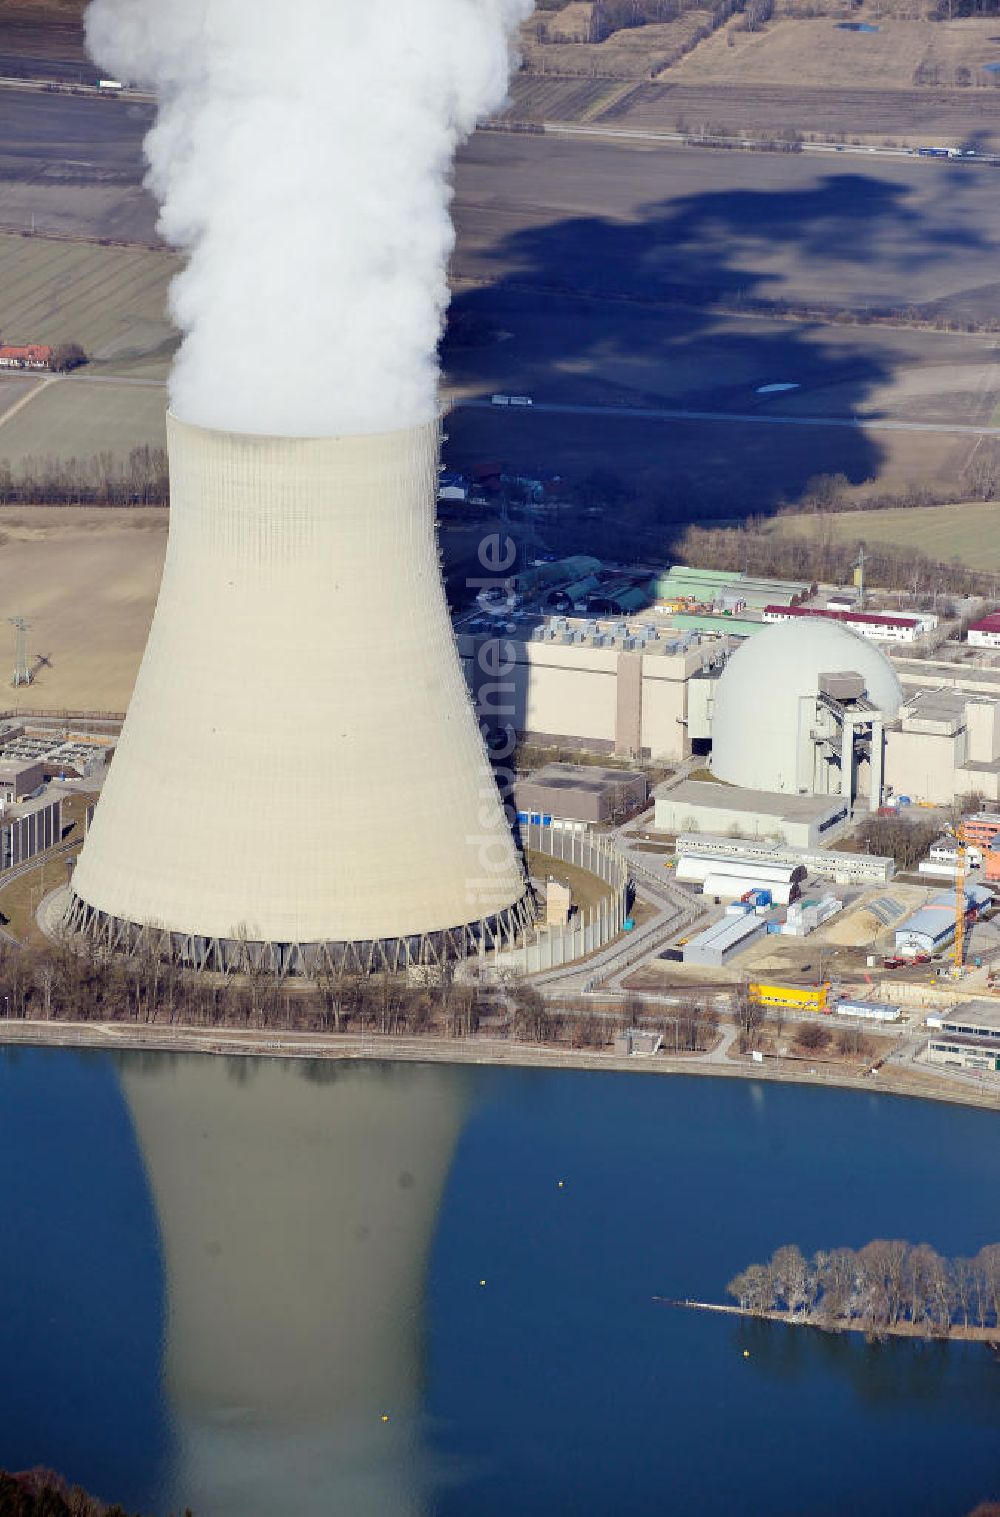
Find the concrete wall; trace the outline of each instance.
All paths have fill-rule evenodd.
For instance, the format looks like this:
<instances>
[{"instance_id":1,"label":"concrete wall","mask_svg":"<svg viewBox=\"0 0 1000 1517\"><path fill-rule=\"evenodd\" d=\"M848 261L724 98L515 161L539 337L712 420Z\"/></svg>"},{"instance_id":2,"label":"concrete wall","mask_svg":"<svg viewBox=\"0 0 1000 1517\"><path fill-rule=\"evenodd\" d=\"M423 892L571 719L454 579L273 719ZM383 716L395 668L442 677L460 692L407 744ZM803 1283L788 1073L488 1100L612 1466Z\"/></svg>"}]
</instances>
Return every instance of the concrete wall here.
<instances>
[{"instance_id":1,"label":"concrete wall","mask_svg":"<svg viewBox=\"0 0 1000 1517\"><path fill-rule=\"evenodd\" d=\"M682 654L645 653L592 645L509 638L499 631L499 644L509 665L499 679L483 671L482 643L496 641L460 633L458 645L466 680L481 716L500 726L509 720L518 733L624 755L638 754L677 763L691 753L686 724L688 681L702 665L706 654L698 649Z\"/></svg>"},{"instance_id":2,"label":"concrete wall","mask_svg":"<svg viewBox=\"0 0 1000 1517\"><path fill-rule=\"evenodd\" d=\"M967 746L966 755L968 762L990 764L1000 756L1000 705L992 701L969 701L966 705Z\"/></svg>"},{"instance_id":3,"label":"concrete wall","mask_svg":"<svg viewBox=\"0 0 1000 1517\"><path fill-rule=\"evenodd\" d=\"M782 818L771 813L758 813L719 806L701 806L684 800L673 801L669 791L655 800L655 829L675 833L698 831L723 834L730 830L737 836L774 838L793 847L807 848L816 845L823 836L819 831L820 818L809 821Z\"/></svg>"},{"instance_id":4,"label":"concrete wall","mask_svg":"<svg viewBox=\"0 0 1000 1517\"><path fill-rule=\"evenodd\" d=\"M0 829L0 869L11 868L54 846L60 841L62 828L62 796L39 805L35 804L21 816L15 815L5 819Z\"/></svg>"},{"instance_id":5,"label":"concrete wall","mask_svg":"<svg viewBox=\"0 0 1000 1517\"><path fill-rule=\"evenodd\" d=\"M948 803L954 798L956 787L956 735L889 729L886 734L885 779L896 795L909 795L915 800L924 800L939 803Z\"/></svg>"}]
</instances>

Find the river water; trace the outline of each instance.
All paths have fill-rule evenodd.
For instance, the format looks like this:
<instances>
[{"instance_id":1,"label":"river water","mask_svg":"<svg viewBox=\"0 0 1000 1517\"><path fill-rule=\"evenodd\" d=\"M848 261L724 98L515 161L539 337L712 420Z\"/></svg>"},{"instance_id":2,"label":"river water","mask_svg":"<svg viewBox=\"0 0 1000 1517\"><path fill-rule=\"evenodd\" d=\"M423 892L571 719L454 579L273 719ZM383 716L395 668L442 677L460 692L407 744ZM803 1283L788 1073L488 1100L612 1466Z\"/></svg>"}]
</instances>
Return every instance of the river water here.
<instances>
[{"instance_id":1,"label":"river water","mask_svg":"<svg viewBox=\"0 0 1000 1517\"><path fill-rule=\"evenodd\" d=\"M982 1345L881 1344L668 1309L654 1295L723 1299L727 1278L786 1240L811 1250L898 1235L958 1255L1000 1238L1000 1119L990 1113L842 1091L693 1078L11 1049L0 1054L0 1161L4 1165L0 1280L0 1466L50 1465L105 1498L160 1516L189 1504L197 1517L491 1517L612 1514L961 1514L1000 1490L1000 1365Z\"/></svg>"}]
</instances>

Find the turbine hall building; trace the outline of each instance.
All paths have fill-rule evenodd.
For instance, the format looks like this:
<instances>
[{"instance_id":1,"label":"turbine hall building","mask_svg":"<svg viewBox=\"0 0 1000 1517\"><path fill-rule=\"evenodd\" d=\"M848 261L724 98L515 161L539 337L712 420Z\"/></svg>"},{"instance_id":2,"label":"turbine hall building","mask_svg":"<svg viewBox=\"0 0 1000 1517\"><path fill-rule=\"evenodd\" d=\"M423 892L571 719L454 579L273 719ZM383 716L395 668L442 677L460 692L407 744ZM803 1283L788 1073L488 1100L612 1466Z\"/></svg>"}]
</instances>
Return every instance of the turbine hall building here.
<instances>
[{"instance_id":1,"label":"turbine hall building","mask_svg":"<svg viewBox=\"0 0 1000 1517\"><path fill-rule=\"evenodd\" d=\"M233 434L192 425L168 416L171 487L170 533L159 598L129 712L73 881L68 924L115 949L129 950L148 938L181 963L221 971L262 963L279 974L308 972L318 966L392 970L512 943L533 917L532 899L463 679L441 582L434 528L439 432L437 422L387 434L304 439Z\"/></svg>"}]
</instances>

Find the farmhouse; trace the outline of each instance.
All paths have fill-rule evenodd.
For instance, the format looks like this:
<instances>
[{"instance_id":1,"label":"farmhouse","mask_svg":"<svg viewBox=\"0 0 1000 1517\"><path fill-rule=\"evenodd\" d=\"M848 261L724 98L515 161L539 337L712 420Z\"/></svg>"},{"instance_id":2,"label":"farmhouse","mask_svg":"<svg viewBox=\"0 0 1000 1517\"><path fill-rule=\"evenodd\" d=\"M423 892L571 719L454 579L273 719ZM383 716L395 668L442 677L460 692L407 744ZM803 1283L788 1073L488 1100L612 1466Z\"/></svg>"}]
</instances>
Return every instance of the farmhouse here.
<instances>
[{"instance_id":1,"label":"farmhouse","mask_svg":"<svg viewBox=\"0 0 1000 1517\"><path fill-rule=\"evenodd\" d=\"M35 370L47 370L51 368L53 348L46 345L28 345L24 346L0 345L0 369Z\"/></svg>"}]
</instances>

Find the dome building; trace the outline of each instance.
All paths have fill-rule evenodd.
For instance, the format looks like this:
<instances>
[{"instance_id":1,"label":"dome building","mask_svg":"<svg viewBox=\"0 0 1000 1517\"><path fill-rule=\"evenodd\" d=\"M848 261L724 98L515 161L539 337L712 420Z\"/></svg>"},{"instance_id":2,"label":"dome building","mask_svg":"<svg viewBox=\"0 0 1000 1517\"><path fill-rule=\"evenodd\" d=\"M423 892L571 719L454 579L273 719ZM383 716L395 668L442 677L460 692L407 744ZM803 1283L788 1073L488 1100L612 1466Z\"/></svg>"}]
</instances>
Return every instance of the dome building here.
<instances>
[{"instance_id":1,"label":"dome building","mask_svg":"<svg viewBox=\"0 0 1000 1517\"><path fill-rule=\"evenodd\" d=\"M712 771L716 778L738 787L776 793L866 796L874 809L882 802L885 723L894 720L904 699L900 681L884 653L840 624L818 619L777 623L745 642L730 659L716 687L712 720Z\"/></svg>"}]
</instances>

